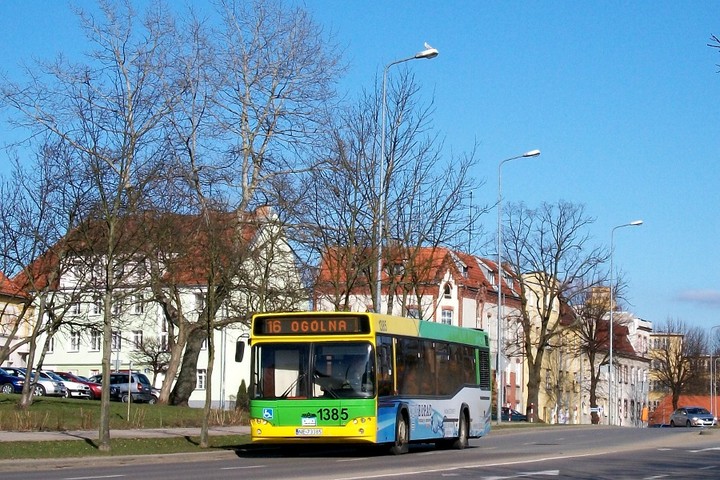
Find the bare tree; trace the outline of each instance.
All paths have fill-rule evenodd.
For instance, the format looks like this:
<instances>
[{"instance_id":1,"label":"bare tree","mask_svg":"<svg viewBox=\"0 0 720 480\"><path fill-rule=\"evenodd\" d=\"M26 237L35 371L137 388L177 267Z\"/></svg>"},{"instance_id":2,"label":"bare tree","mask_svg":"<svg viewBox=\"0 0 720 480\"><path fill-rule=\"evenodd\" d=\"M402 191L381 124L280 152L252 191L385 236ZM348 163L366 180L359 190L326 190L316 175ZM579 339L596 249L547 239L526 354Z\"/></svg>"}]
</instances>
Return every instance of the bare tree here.
<instances>
[{"instance_id":1,"label":"bare tree","mask_svg":"<svg viewBox=\"0 0 720 480\"><path fill-rule=\"evenodd\" d=\"M71 306L81 299L82 289L73 284L59 292L58 285L62 276L72 271L80 273L81 266L73 265L69 259L72 248L62 237L82 213L82 207L76 192L65 188L64 177L74 165L62 143L47 140L37 145L38 151L34 160L14 161L11 177L0 184L0 255L2 270L12 275L17 296L23 300L15 307L14 320L5 335L5 342L0 348L0 363L4 362L12 352L25 345L29 346L26 361L29 367L26 381L18 404L21 409L31 405L38 377L30 374L33 368L41 369L45 353L56 332L71 321L65 315ZM31 333L27 337L17 338L21 328ZM37 342L44 336L45 340L42 346Z\"/></svg>"},{"instance_id":2,"label":"bare tree","mask_svg":"<svg viewBox=\"0 0 720 480\"><path fill-rule=\"evenodd\" d=\"M4 101L16 112L15 123L33 133L42 133L61 140L72 153L80 168L65 179L68 187L89 193L85 199L92 207L77 224L76 236L85 235L96 260L100 261L103 281L103 389L100 428L100 450L109 451L109 383L113 304L117 291L126 280L123 263L132 257L121 248L123 220L130 212L143 207L155 172L161 169L165 151L165 120L183 89L172 75L171 53L175 50L166 16L160 7L150 8L141 21L130 4L126 3L119 7L101 2L101 18L80 11L79 15L89 43L94 46L85 63L71 64L62 57L52 64L40 64L31 72L32 80L25 86L6 81L3 90Z\"/></svg>"},{"instance_id":3,"label":"bare tree","mask_svg":"<svg viewBox=\"0 0 720 480\"><path fill-rule=\"evenodd\" d=\"M588 361L589 378L585 385L580 386L589 394L589 402L591 409L591 422L595 425L601 420L597 412L599 395L608 395L607 391L601 391L601 373L603 369L609 362L609 316L610 308L609 287L599 285L605 282L607 275L604 271L597 271L592 278L584 283L596 286L589 288L581 288L574 300L572 307L578 319L573 329L573 333L576 339L575 348L572 353L585 357ZM614 327L613 333L615 345L621 345L618 336L622 331L624 317L617 315L613 317ZM617 301L621 296L625 283L620 276L616 276L616 282L613 288L616 293L613 298Z\"/></svg>"},{"instance_id":4,"label":"bare tree","mask_svg":"<svg viewBox=\"0 0 720 480\"><path fill-rule=\"evenodd\" d=\"M379 241L388 247L383 250L383 284L388 296L387 311L392 311L395 302L400 302L404 309L409 298L420 298L424 293L428 275L437 266L432 258L420 253L444 246L457 246L467 238L468 229L473 220L468 218L466 202L473 187L478 186L469 173L476 162L474 153L442 159L443 144L431 128L432 105L422 105L418 99L420 89L406 69L391 85L388 97L390 125L387 137L388 148L384 159L379 159L381 100L376 92L364 94L353 108L342 114L332 142L330 160L315 176L309 194L312 203L307 209L309 219L306 223L317 225L308 244L323 263L323 272L327 278L319 279L319 291L338 308L348 308L351 293L370 292L374 302L376 298L377 275L376 268ZM376 183L379 161L384 162L384 192L379 192ZM385 227L379 239L377 228L382 214ZM486 209L475 209L473 215L478 217ZM435 312L424 312L425 317Z\"/></svg>"},{"instance_id":5,"label":"bare tree","mask_svg":"<svg viewBox=\"0 0 720 480\"><path fill-rule=\"evenodd\" d=\"M146 366L153 371L152 384L155 385L159 374L164 374L167 370L170 354L162 341L155 337L144 338L141 344L135 346L135 350L131 355L131 359L134 364L140 366Z\"/></svg>"},{"instance_id":6,"label":"bare tree","mask_svg":"<svg viewBox=\"0 0 720 480\"><path fill-rule=\"evenodd\" d=\"M666 388L671 392L673 409L677 409L680 395L684 393L691 393L691 386L699 378L704 378L705 369L704 365L707 348L706 332L698 327L692 327L681 320L669 318L663 324L655 326L655 343L650 352L653 367L651 373L656 385Z\"/></svg>"},{"instance_id":7,"label":"bare tree","mask_svg":"<svg viewBox=\"0 0 720 480\"><path fill-rule=\"evenodd\" d=\"M334 96L333 85L340 70L337 57L328 46L321 30L302 8L285 8L280 2L260 1L252 3L227 1L219 5L223 26L204 38L213 38L212 59L201 76L185 76L185 83L200 94L185 99L186 108L174 117L176 143L186 147L177 151L176 161L192 193L198 214L207 220L213 211L229 211L244 219L259 205L284 205L285 199L274 187L280 178L299 176L313 167L308 153L321 137L327 122L328 103ZM200 347L217 323L214 318L228 294L228 287L237 281L239 269L258 256L248 244L234 262L235 268L228 268L227 262L211 260L206 266L207 279L205 327L189 332L182 364L171 398L173 404L185 404L195 386L197 356ZM196 78L213 80L210 87L192 84ZM208 232L217 227L206 221L203 228ZM208 252L207 259L222 252ZM247 311L240 318L247 319Z\"/></svg>"},{"instance_id":8,"label":"bare tree","mask_svg":"<svg viewBox=\"0 0 720 480\"><path fill-rule=\"evenodd\" d=\"M576 298L599 284L601 278L595 278L594 282L580 283L584 279L592 278L589 274L594 271L609 258L607 252L590 244L590 237L585 231L595 220L586 214L583 206L560 201L556 204L542 204L538 209L530 209L523 205L511 205L508 211L503 236L503 257L508 263L507 268L514 276L513 280L519 288L521 305L516 318L509 319L513 324L516 320L521 328L521 344L515 347L526 356L528 367L528 404L537 405L545 351L563 332L569 322L563 320L564 313L571 313L562 305L573 304Z\"/></svg>"}]
</instances>

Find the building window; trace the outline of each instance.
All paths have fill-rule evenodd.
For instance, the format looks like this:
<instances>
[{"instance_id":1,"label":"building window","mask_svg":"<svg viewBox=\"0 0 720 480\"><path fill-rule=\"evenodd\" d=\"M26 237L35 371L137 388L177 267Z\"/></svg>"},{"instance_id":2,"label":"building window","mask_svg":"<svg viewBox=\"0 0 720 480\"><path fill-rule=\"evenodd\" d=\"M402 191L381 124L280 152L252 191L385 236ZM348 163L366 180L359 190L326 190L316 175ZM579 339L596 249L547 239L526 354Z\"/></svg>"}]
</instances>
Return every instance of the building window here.
<instances>
[{"instance_id":1,"label":"building window","mask_svg":"<svg viewBox=\"0 0 720 480\"><path fill-rule=\"evenodd\" d=\"M70 351L73 352L78 352L80 348L80 332L78 331L72 331L70 335Z\"/></svg>"},{"instance_id":2,"label":"building window","mask_svg":"<svg viewBox=\"0 0 720 480\"><path fill-rule=\"evenodd\" d=\"M119 351L121 350L122 342L122 338L120 332L114 331L116 332L112 332L112 350L115 351Z\"/></svg>"},{"instance_id":3,"label":"building window","mask_svg":"<svg viewBox=\"0 0 720 480\"><path fill-rule=\"evenodd\" d=\"M102 302L101 298L97 297L94 297L91 309L92 314L97 315L102 313Z\"/></svg>"},{"instance_id":4,"label":"building window","mask_svg":"<svg viewBox=\"0 0 720 480\"><path fill-rule=\"evenodd\" d=\"M406 314L408 318L411 318L420 319L420 311L418 307L416 306L408 306L406 309Z\"/></svg>"},{"instance_id":5,"label":"building window","mask_svg":"<svg viewBox=\"0 0 720 480\"><path fill-rule=\"evenodd\" d=\"M54 349L55 339L56 338L52 337L49 339L47 353L54 353Z\"/></svg>"},{"instance_id":6,"label":"building window","mask_svg":"<svg viewBox=\"0 0 720 480\"><path fill-rule=\"evenodd\" d=\"M452 298L452 294L451 285L448 283L446 283L444 287L444 298L448 299L451 298Z\"/></svg>"},{"instance_id":7,"label":"building window","mask_svg":"<svg viewBox=\"0 0 720 480\"><path fill-rule=\"evenodd\" d=\"M441 315L441 321L443 324L452 325L453 323L453 311L449 309L443 309Z\"/></svg>"},{"instance_id":8,"label":"building window","mask_svg":"<svg viewBox=\"0 0 720 480\"><path fill-rule=\"evenodd\" d=\"M81 313L81 304L78 300L77 302L74 302L71 307L71 313L76 315Z\"/></svg>"},{"instance_id":9,"label":"building window","mask_svg":"<svg viewBox=\"0 0 720 480\"><path fill-rule=\"evenodd\" d=\"M205 298L203 294L195 294L195 309L197 312L201 312L204 308L205 304Z\"/></svg>"},{"instance_id":10,"label":"building window","mask_svg":"<svg viewBox=\"0 0 720 480\"><path fill-rule=\"evenodd\" d=\"M197 372L197 376L196 389L200 390L204 390L206 387L207 374L207 370L205 369L198 369Z\"/></svg>"},{"instance_id":11,"label":"building window","mask_svg":"<svg viewBox=\"0 0 720 480\"><path fill-rule=\"evenodd\" d=\"M111 313L115 315L119 315L122 311L122 301L121 297L117 296L113 298Z\"/></svg>"},{"instance_id":12,"label":"building window","mask_svg":"<svg viewBox=\"0 0 720 480\"><path fill-rule=\"evenodd\" d=\"M551 377L550 370L548 370L546 371L545 382L545 388L548 392L551 388Z\"/></svg>"},{"instance_id":13,"label":"building window","mask_svg":"<svg viewBox=\"0 0 720 480\"><path fill-rule=\"evenodd\" d=\"M143 331L141 330L137 330L133 331L133 342L135 350L140 350L143 344Z\"/></svg>"},{"instance_id":14,"label":"building window","mask_svg":"<svg viewBox=\"0 0 720 480\"><path fill-rule=\"evenodd\" d=\"M144 299L142 295L135 295L134 297L133 308L133 313L136 314L140 314L144 313Z\"/></svg>"},{"instance_id":15,"label":"building window","mask_svg":"<svg viewBox=\"0 0 720 480\"><path fill-rule=\"evenodd\" d=\"M101 332L97 330L92 330L90 334L90 344L91 342L90 349L92 351L100 351L101 349Z\"/></svg>"},{"instance_id":16,"label":"building window","mask_svg":"<svg viewBox=\"0 0 720 480\"><path fill-rule=\"evenodd\" d=\"M160 343L162 351L169 351L169 342L168 323L166 319L163 319L161 322Z\"/></svg>"},{"instance_id":17,"label":"building window","mask_svg":"<svg viewBox=\"0 0 720 480\"><path fill-rule=\"evenodd\" d=\"M113 266L113 275L116 280L119 280L123 278L124 274L124 266L119 264L117 264Z\"/></svg>"},{"instance_id":18,"label":"building window","mask_svg":"<svg viewBox=\"0 0 720 480\"><path fill-rule=\"evenodd\" d=\"M201 350L206 351L208 347L208 339L206 339L202 342L201 346Z\"/></svg>"}]
</instances>

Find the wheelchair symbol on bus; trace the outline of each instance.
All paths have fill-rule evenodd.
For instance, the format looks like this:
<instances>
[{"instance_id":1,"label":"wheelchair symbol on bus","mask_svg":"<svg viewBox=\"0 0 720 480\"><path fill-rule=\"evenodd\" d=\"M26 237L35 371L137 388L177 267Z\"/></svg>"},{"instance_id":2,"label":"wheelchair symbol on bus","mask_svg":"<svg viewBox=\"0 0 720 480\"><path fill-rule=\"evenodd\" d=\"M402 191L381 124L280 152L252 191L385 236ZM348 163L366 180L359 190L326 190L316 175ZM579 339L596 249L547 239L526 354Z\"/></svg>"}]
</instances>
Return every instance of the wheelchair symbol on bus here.
<instances>
[{"instance_id":1,"label":"wheelchair symbol on bus","mask_svg":"<svg viewBox=\"0 0 720 480\"><path fill-rule=\"evenodd\" d=\"M269 420L273 419L274 413L272 408L263 408L263 413L262 411L263 419L268 420Z\"/></svg>"}]
</instances>

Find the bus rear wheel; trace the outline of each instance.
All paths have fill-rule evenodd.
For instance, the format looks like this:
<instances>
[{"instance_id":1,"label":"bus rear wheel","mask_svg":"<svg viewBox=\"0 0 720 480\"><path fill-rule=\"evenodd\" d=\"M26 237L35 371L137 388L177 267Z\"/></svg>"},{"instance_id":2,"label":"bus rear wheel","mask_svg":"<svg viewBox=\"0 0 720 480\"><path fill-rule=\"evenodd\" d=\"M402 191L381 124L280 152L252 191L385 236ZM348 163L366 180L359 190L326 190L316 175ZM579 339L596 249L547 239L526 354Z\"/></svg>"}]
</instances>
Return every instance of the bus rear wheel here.
<instances>
[{"instance_id":1,"label":"bus rear wheel","mask_svg":"<svg viewBox=\"0 0 720 480\"><path fill-rule=\"evenodd\" d=\"M401 412L399 412L396 420L395 441L390 450L391 453L395 455L399 455L407 453L409 448L409 427L407 417Z\"/></svg>"},{"instance_id":2,"label":"bus rear wheel","mask_svg":"<svg viewBox=\"0 0 720 480\"><path fill-rule=\"evenodd\" d=\"M463 411L459 418L458 433L458 437L454 440L452 444L452 448L457 449L464 449L468 446L469 442L469 425L467 411Z\"/></svg>"}]
</instances>

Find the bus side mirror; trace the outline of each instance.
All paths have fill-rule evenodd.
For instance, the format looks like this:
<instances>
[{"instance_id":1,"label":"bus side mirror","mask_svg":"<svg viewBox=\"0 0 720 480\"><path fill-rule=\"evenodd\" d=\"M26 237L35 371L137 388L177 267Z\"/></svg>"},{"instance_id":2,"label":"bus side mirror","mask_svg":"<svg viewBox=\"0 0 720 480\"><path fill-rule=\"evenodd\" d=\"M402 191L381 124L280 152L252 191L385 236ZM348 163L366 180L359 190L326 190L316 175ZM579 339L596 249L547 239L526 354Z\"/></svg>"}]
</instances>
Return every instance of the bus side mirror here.
<instances>
[{"instance_id":1,"label":"bus side mirror","mask_svg":"<svg viewBox=\"0 0 720 480\"><path fill-rule=\"evenodd\" d=\"M236 341L235 361L238 362L242 362L244 356L245 344L245 340L246 339L242 338Z\"/></svg>"}]
</instances>

